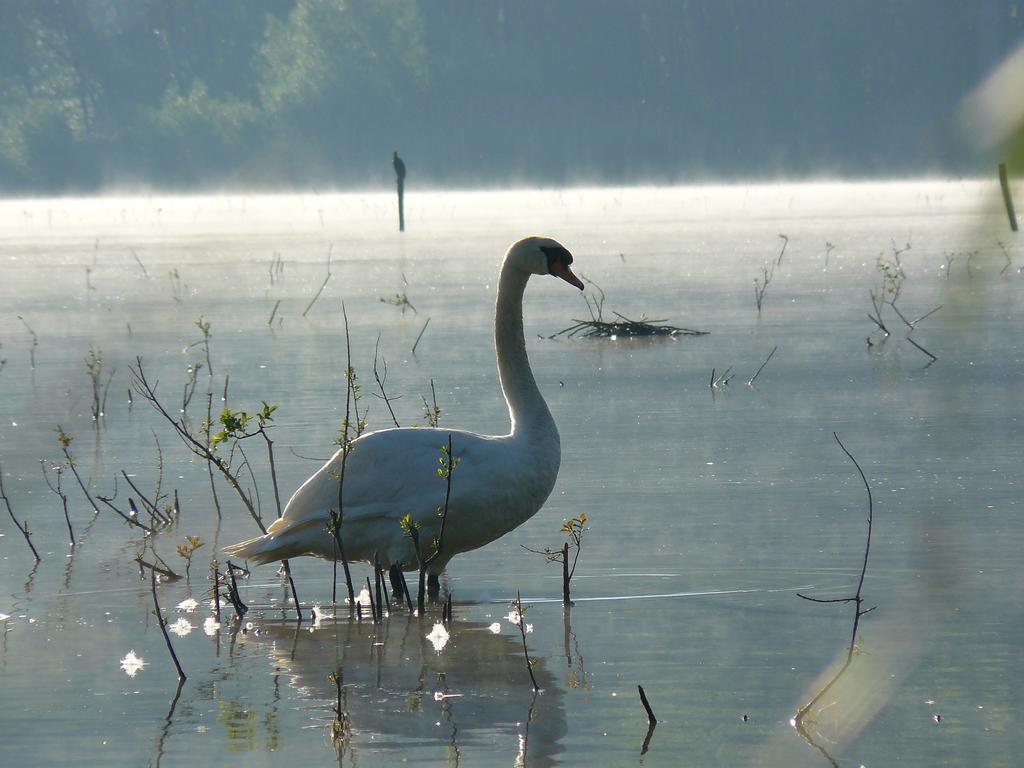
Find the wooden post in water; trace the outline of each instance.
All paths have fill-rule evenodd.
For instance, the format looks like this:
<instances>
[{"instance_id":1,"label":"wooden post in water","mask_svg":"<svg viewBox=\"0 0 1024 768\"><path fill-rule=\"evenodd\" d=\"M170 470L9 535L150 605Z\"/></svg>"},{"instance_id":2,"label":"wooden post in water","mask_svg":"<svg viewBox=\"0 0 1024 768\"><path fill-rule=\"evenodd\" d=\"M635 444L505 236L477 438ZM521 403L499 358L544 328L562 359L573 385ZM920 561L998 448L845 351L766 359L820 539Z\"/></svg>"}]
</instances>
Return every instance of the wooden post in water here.
<instances>
[{"instance_id":1,"label":"wooden post in water","mask_svg":"<svg viewBox=\"0 0 1024 768\"><path fill-rule=\"evenodd\" d=\"M1009 184L1007 167L1005 163L1000 163L998 167L1000 183L1004 202L1009 219L1012 231L1018 232L1018 225Z\"/></svg>"},{"instance_id":2,"label":"wooden post in water","mask_svg":"<svg viewBox=\"0 0 1024 768\"><path fill-rule=\"evenodd\" d=\"M404 181L406 174L406 167L403 160L399 157L397 151L393 152L393 166L396 176L398 201L399 221L399 230L404 233Z\"/></svg>"},{"instance_id":3,"label":"wooden post in water","mask_svg":"<svg viewBox=\"0 0 1024 768\"><path fill-rule=\"evenodd\" d=\"M400 232L404 232L404 181L400 178L397 183L398 206L399 216L399 228Z\"/></svg>"}]
</instances>

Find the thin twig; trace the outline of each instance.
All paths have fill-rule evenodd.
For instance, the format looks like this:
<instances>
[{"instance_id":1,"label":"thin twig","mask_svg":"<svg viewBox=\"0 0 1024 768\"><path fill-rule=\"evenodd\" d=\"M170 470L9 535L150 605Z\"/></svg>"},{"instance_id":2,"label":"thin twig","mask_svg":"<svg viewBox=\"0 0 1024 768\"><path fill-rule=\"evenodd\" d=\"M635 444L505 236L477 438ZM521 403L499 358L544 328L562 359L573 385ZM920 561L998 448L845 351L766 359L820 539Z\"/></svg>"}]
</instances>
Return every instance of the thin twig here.
<instances>
[{"instance_id":1,"label":"thin twig","mask_svg":"<svg viewBox=\"0 0 1024 768\"><path fill-rule=\"evenodd\" d=\"M1012 265L1012 261L1008 250L1005 246L1001 241L997 241L997 243L1001 249L1005 258L1006 258L1006 263L999 273L1002 276Z\"/></svg>"},{"instance_id":2,"label":"thin twig","mask_svg":"<svg viewBox=\"0 0 1024 768\"><path fill-rule=\"evenodd\" d=\"M260 420L258 432L263 438L267 449L276 509L278 519L282 516L282 509L273 450L273 443L266 431L265 424ZM288 559L283 559L282 565L289 584L296 610L298 624L304 620L299 599Z\"/></svg>"},{"instance_id":3,"label":"thin twig","mask_svg":"<svg viewBox=\"0 0 1024 768\"><path fill-rule=\"evenodd\" d=\"M284 572L289 584L296 610L297 617L296 618L298 624L301 624L303 620L303 615L300 604L290 566L288 559L284 559L281 561Z\"/></svg>"},{"instance_id":4,"label":"thin twig","mask_svg":"<svg viewBox=\"0 0 1024 768\"><path fill-rule=\"evenodd\" d=\"M401 566L399 566L398 572L404 594L405 594L408 610L411 615L414 609L410 592Z\"/></svg>"},{"instance_id":5,"label":"thin twig","mask_svg":"<svg viewBox=\"0 0 1024 768\"><path fill-rule=\"evenodd\" d=\"M793 723L798 730L803 732L803 719L811 709L836 683L851 664L854 655L860 618L875 608L862 609L862 590L866 575L871 546L873 519L873 500L870 485L860 465L834 432L833 435L837 443L856 468L866 489L868 500L867 531L863 560L856 591L852 597L829 600L817 600L797 593L800 597L817 602L854 602L855 610L849 645L845 662L829 682L806 704L801 707L796 714Z\"/></svg>"},{"instance_id":6,"label":"thin twig","mask_svg":"<svg viewBox=\"0 0 1024 768\"><path fill-rule=\"evenodd\" d=\"M329 247L327 258L327 273L320 287L312 299L303 312L301 316L306 317L308 313L322 293L331 277L331 259L333 248L333 242Z\"/></svg>"},{"instance_id":7,"label":"thin twig","mask_svg":"<svg viewBox=\"0 0 1024 768\"><path fill-rule=\"evenodd\" d=\"M98 507L89 492L84 482L79 474L73 458L70 453L69 448L70 440L63 431L59 424L55 430L62 445L62 450L68 465L76 479L77 483L89 502L94 512L98 512Z\"/></svg>"},{"instance_id":8,"label":"thin twig","mask_svg":"<svg viewBox=\"0 0 1024 768\"><path fill-rule=\"evenodd\" d=\"M346 407L344 427L342 438L341 462L339 478L337 519L333 528L334 537L343 566L348 594L350 611L355 603L355 595L348 561L345 552L340 532L340 528L344 519L344 503L343 496L347 459L351 446L349 438L349 431L354 383L351 376L351 347L349 327L346 306L342 301L342 309L346 346Z\"/></svg>"},{"instance_id":9,"label":"thin twig","mask_svg":"<svg viewBox=\"0 0 1024 768\"><path fill-rule=\"evenodd\" d=\"M908 336L907 335L906 340L926 355L931 358L932 363L933 362L937 361L937 357Z\"/></svg>"},{"instance_id":10,"label":"thin twig","mask_svg":"<svg viewBox=\"0 0 1024 768\"><path fill-rule=\"evenodd\" d=\"M771 359L779 347L776 345L769 354L766 359L747 383L748 386L752 387L754 382Z\"/></svg>"},{"instance_id":11,"label":"thin twig","mask_svg":"<svg viewBox=\"0 0 1024 768\"><path fill-rule=\"evenodd\" d=\"M5 504L11 520L22 534L31 550L36 562L42 561L36 548L31 540L31 535L28 529L27 523L23 524L16 519L3 485L3 477L2 466L0 466L0 498L2 498Z\"/></svg>"},{"instance_id":12,"label":"thin twig","mask_svg":"<svg viewBox=\"0 0 1024 768\"><path fill-rule=\"evenodd\" d=\"M518 624L521 634L524 655L534 692L536 692L540 690L533 672L532 663L529 657L526 639L526 627L523 608L519 591L517 589L517 596L514 605L519 619Z\"/></svg>"},{"instance_id":13,"label":"thin twig","mask_svg":"<svg viewBox=\"0 0 1024 768\"><path fill-rule=\"evenodd\" d=\"M781 233L777 236L782 239L783 243L779 254L776 261L776 265L780 266L790 238L786 235Z\"/></svg>"},{"instance_id":14,"label":"thin twig","mask_svg":"<svg viewBox=\"0 0 1024 768\"><path fill-rule=\"evenodd\" d=\"M382 593L382 576L378 554L375 550L373 559L374 577L374 590L370 598L375 600L377 613L381 621L383 621L384 613L384 597Z\"/></svg>"},{"instance_id":15,"label":"thin twig","mask_svg":"<svg viewBox=\"0 0 1024 768\"><path fill-rule=\"evenodd\" d=\"M221 623L221 606L220 577L217 560L215 556L210 562L211 573L210 577L213 584L212 590L215 618L218 625Z\"/></svg>"},{"instance_id":16,"label":"thin twig","mask_svg":"<svg viewBox=\"0 0 1024 768\"><path fill-rule=\"evenodd\" d=\"M564 542L562 547L561 554L563 589L563 606L568 607L572 605L570 589L571 575L569 570L568 555L569 542Z\"/></svg>"},{"instance_id":17,"label":"thin twig","mask_svg":"<svg viewBox=\"0 0 1024 768\"><path fill-rule=\"evenodd\" d=\"M428 317L425 322L413 345L411 350L411 354L415 355L417 347L431 319L432 318Z\"/></svg>"},{"instance_id":18,"label":"thin twig","mask_svg":"<svg viewBox=\"0 0 1024 768\"><path fill-rule=\"evenodd\" d=\"M243 570L233 564L229 559L226 564L227 566L227 573L230 580L228 584L228 593L229 599L236 611L237 618L241 621L249 607L242 601L238 591L235 570Z\"/></svg>"},{"instance_id":19,"label":"thin twig","mask_svg":"<svg viewBox=\"0 0 1024 768\"><path fill-rule=\"evenodd\" d=\"M120 471L124 478L132 489L136 492L152 519L157 520L165 524L171 521L171 517L166 517L157 509L156 505L147 498L138 488L124 470Z\"/></svg>"},{"instance_id":20,"label":"thin twig","mask_svg":"<svg viewBox=\"0 0 1024 768\"><path fill-rule=\"evenodd\" d=\"M392 399L398 399L400 395L393 398L389 398L386 393L384 385L386 381L388 369L386 359L382 358L383 364L383 376L381 376L378 370L378 356L380 337L379 333L375 345L375 351L373 369L375 379L381 392L380 398L384 401L387 408L396 428L400 428L400 425L390 404Z\"/></svg>"},{"instance_id":21,"label":"thin twig","mask_svg":"<svg viewBox=\"0 0 1024 768\"><path fill-rule=\"evenodd\" d=\"M205 445L207 452L206 463L213 501L218 521L222 518L221 510L217 494L213 472L213 464L209 456L212 455L211 450L212 402L212 392L207 392L207 418L203 426L205 437Z\"/></svg>"},{"instance_id":22,"label":"thin twig","mask_svg":"<svg viewBox=\"0 0 1024 768\"><path fill-rule=\"evenodd\" d=\"M31 346L29 351L30 355L30 367L35 370L35 351L38 346L38 336L34 330L24 318L22 315L18 315L17 317L22 323L32 338Z\"/></svg>"},{"instance_id":23,"label":"thin twig","mask_svg":"<svg viewBox=\"0 0 1024 768\"><path fill-rule=\"evenodd\" d=\"M433 542L434 550L429 557L424 557L420 544L419 535L420 524L413 520L410 515L406 515L399 523L412 541L415 555L418 566L419 578L417 600L418 612L421 617L424 613L425 607L425 589L428 578L427 573L428 566L442 554L450 498L453 472L458 463L453 454L451 433L446 446L442 446L442 451L445 456L443 469L438 470L439 474L446 479L446 487L444 505L439 511L441 520L439 533Z\"/></svg>"},{"instance_id":24,"label":"thin twig","mask_svg":"<svg viewBox=\"0 0 1024 768\"><path fill-rule=\"evenodd\" d=\"M170 580L177 581L182 577L168 568L163 567L147 561L139 554L134 558L140 567L140 576L142 568L146 568L154 573L158 573L166 578Z\"/></svg>"},{"instance_id":25,"label":"thin twig","mask_svg":"<svg viewBox=\"0 0 1024 768\"><path fill-rule=\"evenodd\" d=\"M890 335L889 331L882 321L874 316L870 313L867 313L867 317L872 320L885 335L886 336Z\"/></svg>"},{"instance_id":26,"label":"thin twig","mask_svg":"<svg viewBox=\"0 0 1024 768\"><path fill-rule=\"evenodd\" d=\"M161 502L164 468L162 449L155 431L151 428L151 432L154 438L156 450L156 464L158 472L154 490L154 502L155 506L159 506ZM166 517L169 522L171 515L167 513ZM175 501L176 499L176 490L175 492ZM177 508L175 503L175 509Z\"/></svg>"},{"instance_id":27,"label":"thin twig","mask_svg":"<svg viewBox=\"0 0 1024 768\"><path fill-rule=\"evenodd\" d=\"M430 427L438 428L441 411L437 403L435 385L432 377L430 383L432 398L432 406L428 404L425 398L421 396L425 410L425 417Z\"/></svg>"},{"instance_id":28,"label":"thin twig","mask_svg":"<svg viewBox=\"0 0 1024 768\"><path fill-rule=\"evenodd\" d=\"M716 379L712 383L712 388L717 388L721 386L727 386L733 376L729 374L732 372L732 366L728 366L726 370Z\"/></svg>"},{"instance_id":29,"label":"thin twig","mask_svg":"<svg viewBox=\"0 0 1024 768\"><path fill-rule=\"evenodd\" d=\"M131 251L133 257L143 273L144 277L149 278L148 272L145 266L139 257L135 250Z\"/></svg>"},{"instance_id":30,"label":"thin twig","mask_svg":"<svg viewBox=\"0 0 1024 768\"><path fill-rule=\"evenodd\" d=\"M641 702L647 713L649 724L653 725L658 722L656 717L650 705L642 685L637 685Z\"/></svg>"},{"instance_id":31,"label":"thin twig","mask_svg":"<svg viewBox=\"0 0 1024 768\"><path fill-rule=\"evenodd\" d=\"M367 575L366 579L367 591L370 596L370 601L372 616L372 620L374 624L380 623L379 622L376 603L373 597L373 589L369 578Z\"/></svg>"},{"instance_id":32,"label":"thin twig","mask_svg":"<svg viewBox=\"0 0 1024 768\"><path fill-rule=\"evenodd\" d=\"M47 485L54 494L58 496L62 503L64 516L68 530L70 547L74 548L75 544L74 534L69 515L68 504L68 496L62 491L61 482L62 472L63 468L59 466L53 467L57 478L55 486L51 481L46 466L45 460L40 460L41 470Z\"/></svg>"},{"instance_id":33,"label":"thin twig","mask_svg":"<svg viewBox=\"0 0 1024 768\"><path fill-rule=\"evenodd\" d=\"M172 644L166 627L166 623L161 611L157 595L156 582L156 570L151 571L151 588L155 612L158 619L160 628L177 671L179 681L182 682L186 681L187 677L182 668Z\"/></svg>"},{"instance_id":34,"label":"thin twig","mask_svg":"<svg viewBox=\"0 0 1024 768\"><path fill-rule=\"evenodd\" d=\"M97 496L98 499L119 516L127 523L141 529L148 535L154 533L154 529L141 523L135 515L127 514L113 504L115 498L117 493L116 486L116 477L115 479L115 493L114 497Z\"/></svg>"},{"instance_id":35,"label":"thin twig","mask_svg":"<svg viewBox=\"0 0 1024 768\"><path fill-rule=\"evenodd\" d=\"M942 309L944 305L940 305L923 315L912 321L910 325L915 326L922 321L933 314Z\"/></svg>"},{"instance_id":36,"label":"thin twig","mask_svg":"<svg viewBox=\"0 0 1024 768\"><path fill-rule=\"evenodd\" d=\"M165 419L174 429L182 441L195 455L205 459L218 469L224 478L240 498L250 515L256 522L262 533L267 533L261 517L251 498L242 487L237 477L231 472L229 464L214 453L210 445L201 441L191 434L182 422L175 419L160 402L156 394L156 384L151 384L145 376L141 357L136 357L136 366L130 369L136 391L146 399Z\"/></svg>"},{"instance_id":37,"label":"thin twig","mask_svg":"<svg viewBox=\"0 0 1024 768\"><path fill-rule=\"evenodd\" d=\"M645 736L641 749L641 756L646 754L648 752L653 734L656 728L656 723L649 723L648 729Z\"/></svg>"}]
</instances>

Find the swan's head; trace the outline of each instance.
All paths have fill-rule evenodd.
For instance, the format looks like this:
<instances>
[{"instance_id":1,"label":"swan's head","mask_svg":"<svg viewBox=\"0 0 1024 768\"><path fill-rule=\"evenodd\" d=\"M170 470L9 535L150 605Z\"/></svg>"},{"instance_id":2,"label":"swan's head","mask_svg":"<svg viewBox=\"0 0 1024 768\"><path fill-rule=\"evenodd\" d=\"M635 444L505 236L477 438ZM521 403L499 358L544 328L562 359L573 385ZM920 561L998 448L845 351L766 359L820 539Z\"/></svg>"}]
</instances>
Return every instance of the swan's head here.
<instances>
[{"instance_id":1,"label":"swan's head","mask_svg":"<svg viewBox=\"0 0 1024 768\"><path fill-rule=\"evenodd\" d=\"M506 262L529 274L544 275L553 275L582 290L585 286L572 272L570 266L574 260L571 254L564 246L551 238L534 236L522 239L511 247L506 257Z\"/></svg>"}]
</instances>

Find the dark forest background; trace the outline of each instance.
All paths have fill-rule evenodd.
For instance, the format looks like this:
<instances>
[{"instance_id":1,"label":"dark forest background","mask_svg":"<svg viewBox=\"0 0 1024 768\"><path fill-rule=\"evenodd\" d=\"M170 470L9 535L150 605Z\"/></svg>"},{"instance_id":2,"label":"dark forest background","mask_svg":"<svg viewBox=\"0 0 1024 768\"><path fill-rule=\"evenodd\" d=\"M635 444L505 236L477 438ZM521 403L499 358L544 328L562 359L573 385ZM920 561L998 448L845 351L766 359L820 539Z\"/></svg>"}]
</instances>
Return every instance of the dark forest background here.
<instances>
[{"instance_id":1,"label":"dark forest background","mask_svg":"<svg viewBox=\"0 0 1024 768\"><path fill-rule=\"evenodd\" d=\"M398 148L410 167L410 186L668 182L715 179L832 176L959 175L989 168L955 127L959 100L1024 37L1024 3L995 0L310 0L0 0L0 195L81 192L117 187L200 188L370 187L391 183L390 152Z\"/></svg>"}]
</instances>

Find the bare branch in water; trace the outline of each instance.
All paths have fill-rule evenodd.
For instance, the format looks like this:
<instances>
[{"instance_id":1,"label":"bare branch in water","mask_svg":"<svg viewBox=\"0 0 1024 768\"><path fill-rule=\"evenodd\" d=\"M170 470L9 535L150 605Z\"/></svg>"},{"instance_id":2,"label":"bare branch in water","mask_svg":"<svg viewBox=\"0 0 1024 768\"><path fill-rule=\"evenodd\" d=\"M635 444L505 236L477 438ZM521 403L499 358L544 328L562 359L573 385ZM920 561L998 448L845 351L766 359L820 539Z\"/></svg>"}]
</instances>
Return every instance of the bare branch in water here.
<instances>
[{"instance_id":1,"label":"bare branch in water","mask_svg":"<svg viewBox=\"0 0 1024 768\"><path fill-rule=\"evenodd\" d=\"M657 719L650 705L642 685L637 685L641 702L644 707L648 717L649 722L652 726L657 723Z\"/></svg>"},{"instance_id":2,"label":"bare branch in water","mask_svg":"<svg viewBox=\"0 0 1024 768\"><path fill-rule=\"evenodd\" d=\"M432 318L428 317L423 326L415 341L413 346L411 350L411 354L415 355L417 347L431 319Z\"/></svg>"},{"instance_id":3,"label":"bare branch in water","mask_svg":"<svg viewBox=\"0 0 1024 768\"><path fill-rule=\"evenodd\" d=\"M782 239L783 243L776 261L776 265L781 266L784 254L788 245L789 239L787 235L781 233L777 236Z\"/></svg>"},{"instance_id":4,"label":"bare branch in water","mask_svg":"<svg viewBox=\"0 0 1024 768\"><path fill-rule=\"evenodd\" d=\"M776 345L769 354L766 359L747 383L748 386L752 387L754 382L761 372L772 358L779 347Z\"/></svg>"},{"instance_id":5,"label":"bare branch in water","mask_svg":"<svg viewBox=\"0 0 1024 768\"><path fill-rule=\"evenodd\" d=\"M529 656L526 638L526 631L525 612L527 609L523 607L520 594L517 590L517 595L515 600L512 604L518 617L517 623L520 630L522 641L522 645L527 668L532 684L535 693L540 690L535 677L532 666L532 662Z\"/></svg>"},{"instance_id":6,"label":"bare branch in water","mask_svg":"<svg viewBox=\"0 0 1024 768\"><path fill-rule=\"evenodd\" d=\"M1002 251L1004 256L1006 260L1006 263L1000 272L1000 275L1003 275L1012 265L1012 261L1009 253L1007 247L1000 241L996 241Z\"/></svg>"},{"instance_id":7,"label":"bare branch in water","mask_svg":"<svg viewBox=\"0 0 1024 768\"><path fill-rule=\"evenodd\" d=\"M6 494L3 484L3 477L2 466L0 466L0 498L2 498L12 521L22 534L32 553L37 564L41 559L36 548L31 540L31 535L28 529L27 523L23 524L17 520L14 514L9 500Z\"/></svg>"},{"instance_id":8,"label":"bare branch in water","mask_svg":"<svg viewBox=\"0 0 1024 768\"><path fill-rule=\"evenodd\" d=\"M915 326L922 321L936 312L943 308L944 305L940 305L923 315L912 321L911 322L911 326Z\"/></svg>"},{"instance_id":9,"label":"bare branch in water","mask_svg":"<svg viewBox=\"0 0 1024 768\"><path fill-rule=\"evenodd\" d=\"M329 247L327 258L327 272L322 284L310 302L302 313L302 317L306 317L308 313L319 298L331 277L331 260L333 249L333 242Z\"/></svg>"},{"instance_id":10,"label":"bare branch in water","mask_svg":"<svg viewBox=\"0 0 1024 768\"><path fill-rule=\"evenodd\" d=\"M142 271L145 278L149 278L148 272L145 266L138 255L134 249L131 252L134 259Z\"/></svg>"},{"instance_id":11,"label":"bare branch in water","mask_svg":"<svg viewBox=\"0 0 1024 768\"><path fill-rule=\"evenodd\" d=\"M38 346L38 337L36 333L22 315L18 315L17 317L22 323L32 338L32 340L29 352L30 356L30 367L35 370L35 351Z\"/></svg>"},{"instance_id":12,"label":"bare branch in water","mask_svg":"<svg viewBox=\"0 0 1024 768\"><path fill-rule=\"evenodd\" d=\"M151 574L151 588L155 612L158 619L160 628L177 671L179 681L183 682L188 678L183 670L175 652L168 633L165 620L161 611L157 595L156 582L156 574L155 570Z\"/></svg>"},{"instance_id":13,"label":"bare branch in water","mask_svg":"<svg viewBox=\"0 0 1024 768\"><path fill-rule=\"evenodd\" d=\"M934 362L939 358L919 344L908 336L906 340L919 350L930 358L931 358L931 362Z\"/></svg>"},{"instance_id":14,"label":"bare branch in water","mask_svg":"<svg viewBox=\"0 0 1024 768\"><path fill-rule=\"evenodd\" d=\"M389 398L386 393L384 386L386 382L388 372L386 359L378 356L380 339L379 333L375 345L375 351L373 369L374 376L381 393L379 397L383 400L388 409L390 415L396 428L401 427L390 404L391 400L399 399L401 395ZM381 361L383 366L383 374L380 373L378 365L378 357Z\"/></svg>"},{"instance_id":15,"label":"bare branch in water","mask_svg":"<svg viewBox=\"0 0 1024 768\"><path fill-rule=\"evenodd\" d=\"M812 699L798 710L793 720L793 725L804 737L810 740L804 727L804 719L813 707L835 684L851 665L855 651L860 618L876 608L862 609L862 590L867 570L871 544L873 519L873 500L870 485L860 465L841 441L836 433L833 433L835 440L844 453L854 464L866 489L868 501L867 532L862 565L855 594L850 597L831 599L816 599L797 593L799 597L816 602L855 603L855 610L850 639L845 662L828 683L824 685Z\"/></svg>"},{"instance_id":16,"label":"bare branch in water","mask_svg":"<svg viewBox=\"0 0 1024 768\"><path fill-rule=\"evenodd\" d=\"M54 494L58 496L62 503L63 511L69 535L69 546L74 549L75 543L74 533L69 515L68 504L68 498L61 488L62 482L63 467L58 465L53 467L54 473L56 476L56 485L52 482L49 476L45 460L40 460L41 470L47 485Z\"/></svg>"},{"instance_id":17,"label":"bare branch in water","mask_svg":"<svg viewBox=\"0 0 1024 768\"><path fill-rule=\"evenodd\" d=\"M647 754L653 734L658 722L650 705L642 685L637 685L640 699L646 711L648 718L648 728L641 749L641 755Z\"/></svg>"}]
</instances>

